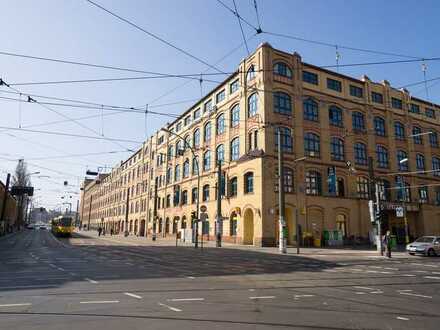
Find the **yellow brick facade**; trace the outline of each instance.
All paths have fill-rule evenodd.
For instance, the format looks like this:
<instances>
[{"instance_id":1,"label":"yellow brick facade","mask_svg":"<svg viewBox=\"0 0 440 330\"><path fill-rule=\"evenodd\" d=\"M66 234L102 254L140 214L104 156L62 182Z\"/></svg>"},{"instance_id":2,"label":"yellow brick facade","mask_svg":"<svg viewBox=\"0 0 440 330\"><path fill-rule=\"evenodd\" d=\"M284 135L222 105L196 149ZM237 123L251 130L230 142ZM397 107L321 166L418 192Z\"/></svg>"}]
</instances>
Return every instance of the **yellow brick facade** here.
<instances>
[{"instance_id":1,"label":"yellow brick facade","mask_svg":"<svg viewBox=\"0 0 440 330\"><path fill-rule=\"evenodd\" d=\"M324 230L341 230L347 241L356 236L366 241L372 228L364 188L368 170L367 163L356 160L355 143L362 143L366 148L366 156L375 159L375 175L388 181L383 191L390 197L383 204L387 210L384 225L401 237L403 222L401 218L396 218L393 209L401 203L396 201L395 174L399 171L396 150L406 151L410 170L416 172L416 154L423 155L426 170L430 170L433 159L440 156L440 149L431 143L431 134L421 135L422 144L415 144L413 138L408 138L414 126L420 127L423 132L440 130L439 119L426 116L425 109L439 110L438 106L410 96L407 91L392 88L388 82L376 83L365 77L359 80L304 63L298 53L291 54L274 49L268 44L263 44L250 56L241 62L236 72L163 130L157 132L145 142L140 150L117 166L107 175L101 175L97 180L84 182L81 198L81 220L83 225L90 223L91 228L103 226L121 233L125 231L142 236L149 236L153 233L165 236L173 235L182 228L191 228L191 213L197 209L192 190L197 188L197 172L193 165L193 152L180 141L184 154L176 153L178 141L184 139L194 148L200 162L200 205L207 209L203 227L204 239L214 239L216 231L216 184L217 180L216 151L220 145L224 145L224 161L221 166L225 184L225 195L222 199L222 234L224 240L243 244L275 245L278 232L277 151L275 145L276 127L282 127L290 132L293 142L291 148L287 143L284 155L284 165L287 171L286 212L289 245L295 241L295 213L304 233L320 239ZM405 180L411 187L411 202L406 203L411 236L440 233L440 192L437 188L440 177L434 173L407 175ZM329 193L327 178L328 168L335 166L338 180L338 191ZM319 150L313 152L307 151L305 138L310 132L319 138ZM378 144L386 149L388 157L387 166L379 167L376 151ZM343 144L343 155L338 160L331 153L331 144L337 137ZM305 116L305 103L309 99L318 109L316 121ZM363 114L365 128L360 130L353 127L353 112ZM396 121L403 123L406 138L396 139L394 126ZM384 122L385 134L376 134L375 117ZM419 189L426 185L428 198L420 203ZM275 105L273 96L279 92L288 97ZM329 110L332 106L340 109L339 115L330 119ZM205 126L211 123L211 137L207 141L204 137ZM195 146L193 133L200 129L200 143ZM420 114L409 111L412 103L419 106ZM205 166L204 154L210 152L210 166ZM362 89L361 95L353 96L353 86ZM273 111L281 106L287 114ZM313 76L304 82L304 72ZM189 162L188 173L185 172L185 162ZM336 80L336 89L328 88ZM253 65L255 74L248 72ZM340 115L337 126L333 121ZM175 196L179 196L179 202L175 204ZM294 161L305 156L305 161ZM187 203L182 203L186 192ZM203 198L209 190L209 198ZM224 115L224 130L221 124ZM347 160L353 165L350 169Z\"/></svg>"}]
</instances>

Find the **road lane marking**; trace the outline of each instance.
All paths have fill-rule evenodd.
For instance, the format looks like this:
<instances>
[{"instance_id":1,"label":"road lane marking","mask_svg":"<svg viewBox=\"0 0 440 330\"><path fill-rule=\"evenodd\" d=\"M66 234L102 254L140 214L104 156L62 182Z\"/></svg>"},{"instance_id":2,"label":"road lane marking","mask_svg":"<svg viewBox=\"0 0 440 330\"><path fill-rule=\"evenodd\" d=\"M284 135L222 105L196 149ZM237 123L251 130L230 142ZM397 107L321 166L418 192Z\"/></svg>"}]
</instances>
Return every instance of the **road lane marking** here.
<instances>
[{"instance_id":1,"label":"road lane marking","mask_svg":"<svg viewBox=\"0 0 440 330\"><path fill-rule=\"evenodd\" d=\"M374 288L368 287L358 286L354 286L354 288L368 290L377 290Z\"/></svg>"},{"instance_id":2,"label":"road lane marking","mask_svg":"<svg viewBox=\"0 0 440 330\"><path fill-rule=\"evenodd\" d=\"M175 302L182 301L204 301L204 298L177 298L173 299L169 299L166 301L171 301Z\"/></svg>"},{"instance_id":3,"label":"road lane marking","mask_svg":"<svg viewBox=\"0 0 440 330\"><path fill-rule=\"evenodd\" d=\"M84 279L90 283L94 284L98 284L100 282L90 279L91 278L86 278Z\"/></svg>"},{"instance_id":4,"label":"road lane marking","mask_svg":"<svg viewBox=\"0 0 440 330\"><path fill-rule=\"evenodd\" d=\"M159 305L167 308L175 312L180 312L183 310L167 305L162 303L158 303Z\"/></svg>"},{"instance_id":5,"label":"road lane marking","mask_svg":"<svg viewBox=\"0 0 440 330\"><path fill-rule=\"evenodd\" d=\"M124 293L124 294L131 297L138 299L142 299L142 297L138 295L127 292Z\"/></svg>"},{"instance_id":6,"label":"road lane marking","mask_svg":"<svg viewBox=\"0 0 440 330\"><path fill-rule=\"evenodd\" d=\"M314 295L310 294L305 294L301 295L294 295L294 299L297 299L305 297L314 297Z\"/></svg>"},{"instance_id":7,"label":"road lane marking","mask_svg":"<svg viewBox=\"0 0 440 330\"><path fill-rule=\"evenodd\" d=\"M56 268L61 271L65 271L65 269L61 267Z\"/></svg>"},{"instance_id":8,"label":"road lane marking","mask_svg":"<svg viewBox=\"0 0 440 330\"><path fill-rule=\"evenodd\" d=\"M355 294L360 295L364 295L368 293L364 292L355 292Z\"/></svg>"},{"instance_id":9,"label":"road lane marking","mask_svg":"<svg viewBox=\"0 0 440 330\"><path fill-rule=\"evenodd\" d=\"M13 307L28 306L33 305L30 303L19 303L15 304L4 304L0 305L0 307Z\"/></svg>"},{"instance_id":10,"label":"road lane marking","mask_svg":"<svg viewBox=\"0 0 440 330\"><path fill-rule=\"evenodd\" d=\"M429 296L418 294L407 292L398 292L402 295L405 295L417 297L432 299L432 296Z\"/></svg>"},{"instance_id":11,"label":"road lane marking","mask_svg":"<svg viewBox=\"0 0 440 330\"><path fill-rule=\"evenodd\" d=\"M386 270L392 270L397 271L400 269L397 268L387 267L383 268Z\"/></svg>"},{"instance_id":12,"label":"road lane marking","mask_svg":"<svg viewBox=\"0 0 440 330\"><path fill-rule=\"evenodd\" d=\"M53 264L50 263L49 266L53 268L57 268L57 266Z\"/></svg>"},{"instance_id":13,"label":"road lane marking","mask_svg":"<svg viewBox=\"0 0 440 330\"><path fill-rule=\"evenodd\" d=\"M440 280L440 277L432 276L424 276L424 278L429 279L435 279Z\"/></svg>"},{"instance_id":14,"label":"road lane marking","mask_svg":"<svg viewBox=\"0 0 440 330\"><path fill-rule=\"evenodd\" d=\"M276 297L274 296L257 296L253 297L249 297L249 299L253 300L264 299L273 299Z\"/></svg>"},{"instance_id":15,"label":"road lane marking","mask_svg":"<svg viewBox=\"0 0 440 330\"><path fill-rule=\"evenodd\" d=\"M419 270L415 270L414 272L421 273L428 273L428 271Z\"/></svg>"},{"instance_id":16,"label":"road lane marking","mask_svg":"<svg viewBox=\"0 0 440 330\"><path fill-rule=\"evenodd\" d=\"M404 317L396 317L396 319L401 320L407 321L411 319Z\"/></svg>"},{"instance_id":17,"label":"road lane marking","mask_svg":"<svg viewBox=\"0 0 440 330\"><path fill-rule=\"evenodd\" d=\"M119 303L119 301L117 300L104 300L100 301L85 301L79 303L81 304L104 304Z\"/></svg>"},{"instance_id":18,"label":"road lane marking","mask_svg":"<svg viewBox=\"0 0 440 330\"><path fill-rule=\"evenodd\" d=\"M404 274L401 276L410 277L414 277L417 275L411 274Z\"/></svg>"},{"instance_id":19,"label":"road lane marking","mask_svg":"<svg viewBox=\"0 0 440 330\"><path fill-rule=\"evenodd\" d=\"M187 276L188 279L195 279L195 277L191 276Z\"/></svg>"}]
</instances>

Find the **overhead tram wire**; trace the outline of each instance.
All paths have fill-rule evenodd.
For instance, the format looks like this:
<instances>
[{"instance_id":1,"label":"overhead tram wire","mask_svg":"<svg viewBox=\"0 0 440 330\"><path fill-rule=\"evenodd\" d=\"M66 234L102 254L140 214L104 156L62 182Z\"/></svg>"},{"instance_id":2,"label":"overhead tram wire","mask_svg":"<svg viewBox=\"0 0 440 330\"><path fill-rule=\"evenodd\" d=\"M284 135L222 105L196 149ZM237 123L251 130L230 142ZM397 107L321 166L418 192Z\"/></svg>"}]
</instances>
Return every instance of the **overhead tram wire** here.
<instances>
[{"instance_id":1,"label":"overhead tram wire","mask_svg":"<svg viewBox=\"0 0 440 330\"><path fill-rule=\"evenodd\" d=\"M262 31L261 27L260 16L258 9L257 0L253 0L253 2L255 10L256 16L258 27L258 28L257 33L259 29L260 32L261 31Z\"/></svg>"},{"instance_id":2,"label":"overhead tram wire","mask_svg":"<svg viewBox=\"0 0 440 330\"><path fill-rule=\"evenodd\" d=\"M90 131L99 136L101 136L101 134L95 130L70 117L65 115L54 109L46 105L39 102L35 99L34 99L29 96L28 97L28 102L30 103L34 103L38 104L45 109L55 113L62 117L66 119L70 119L72 122L81 127L89 131ZM24 95L28 95L27 94L20 91L15 88L10 86L2 80L2 84L6 86L15 91ZM122 148L126 148L127 150L131 150L122 145L118 140L113 140L111 139L107 141L109 141L114 144L115 144Z\"/></svg>"},{"instance_id":3,"label":"overhead tram wire","mask_svg":"<svg viewBox=\"0 0 440 330\"><path fill-rule=\"evenodd\" d=\"M227 5L222 1L220 0L216 0L216 1L229 11L241 21L248 25L248 26L256 31L256 34L258 34L262 32L261 29L256 27L251 23L247 20L241 16L240 16L238 12Z\"/></svg>"},{"instance_id":4,"label":"overhead tram wire","mask_svg":"<svg viewBox=\"0 0 440 330\"><path fill-rule=\"evenodd\" d=\"M249 57L250 53L250 52L243 29L239 14L238 15L238 11L235 0L233 0L234 7L237 14L237 18L239 25L242 37L245 44L248 55Z\"/></svg>"},{"instance_id":5,"label":"overhead tram wire","mask_svg":"<svg viewBox=\"0 0 440 330\"><path fill-rule=\"evenodd\" d=\"M145 29L125 18L115 13L95 2L91 0L85 0L94 6L104 11L114 17L126 23L140 31L155 39L176 50L197 61L211 68L218 72L223 73L220 69L208 63L199 57L196 56L166 40L151 32Z\"/></svg>"}]
</instances>

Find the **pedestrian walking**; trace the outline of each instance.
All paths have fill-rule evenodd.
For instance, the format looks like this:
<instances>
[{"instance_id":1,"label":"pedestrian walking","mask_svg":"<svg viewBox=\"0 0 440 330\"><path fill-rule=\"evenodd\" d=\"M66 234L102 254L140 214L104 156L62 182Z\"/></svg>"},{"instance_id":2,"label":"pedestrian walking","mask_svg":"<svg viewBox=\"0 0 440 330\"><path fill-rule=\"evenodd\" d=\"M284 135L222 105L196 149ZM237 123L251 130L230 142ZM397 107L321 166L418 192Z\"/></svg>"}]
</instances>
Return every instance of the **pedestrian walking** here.
<instances>
[{"instance_id":1,"label":"pedestrian walking","mask_svg":"<svg viewBox=\"0 0 440 330\"><path fill-rule=\"evenodd\" d=\"M390 231L387 231L385 237L384 235L383 244L384 245L386 252L386 256L389 258L391 258L391 238Z\"/></svg>"},{"instance_id":2,"label":"pedestrian walking","mask_svg":"<svg viewBox=\"0 0 440 330\"><path fill-rule=\"evenodd\" d=\"M102 229L100 226L98 229L98 236L101 236L102 230Z\"/></svg>"},{"instance_id":3,"label":"pedestrian walking","mask_svg":"<svg viewBox=\"0 0 440 330\"><path fill-rule=\"evenodd\" d=\"M113 228L111 228L110 233L111 236L113 236L114 232Z\"/></svg>"}]
</instances>

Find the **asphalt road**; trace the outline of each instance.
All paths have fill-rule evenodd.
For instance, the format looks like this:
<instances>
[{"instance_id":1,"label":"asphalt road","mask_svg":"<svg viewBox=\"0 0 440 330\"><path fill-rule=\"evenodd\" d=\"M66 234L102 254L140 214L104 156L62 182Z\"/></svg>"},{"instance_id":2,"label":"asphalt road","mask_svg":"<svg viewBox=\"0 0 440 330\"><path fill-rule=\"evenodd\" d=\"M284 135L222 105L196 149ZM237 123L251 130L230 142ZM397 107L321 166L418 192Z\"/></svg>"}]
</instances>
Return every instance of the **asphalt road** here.
<instances>
[{"instance_id":1,"label":"asphalt road","mask_svg":"<svg viewBox=\"0 0 440 330\"><path fill-rule=\"evenodd\" d=\"M180 329L430 329L440 329L440 258L408 257L389 260L364 256L335 256L323 257L279 255L233 249L206 248L202 251L187 247L141 245L127 242L121 236L117 240L79 236L69 239L56 239L48 231L30 230L0 239L0 329L88 329Z\"/></svg>"}]
</instances>

